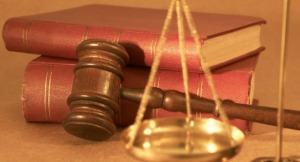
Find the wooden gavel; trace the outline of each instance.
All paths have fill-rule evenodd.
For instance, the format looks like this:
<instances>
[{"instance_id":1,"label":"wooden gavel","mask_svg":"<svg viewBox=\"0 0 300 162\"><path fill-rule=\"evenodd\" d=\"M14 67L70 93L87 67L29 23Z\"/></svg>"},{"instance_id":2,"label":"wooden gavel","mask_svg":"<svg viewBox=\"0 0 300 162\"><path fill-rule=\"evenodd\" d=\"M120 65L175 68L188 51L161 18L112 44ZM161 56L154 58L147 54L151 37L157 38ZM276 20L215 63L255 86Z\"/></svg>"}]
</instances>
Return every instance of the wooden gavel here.
<instances>
[{"instance_id":1,"label":"wooden gavel","mask_svg":"<svg viewBox=\"0 0 300 162\"><path fill-rule=\"evenodd\" d=\"M74 69L75 76L72 91L67 101L71 110L65 117L63 121L64 129L71 134L84 139L100 141L105 140L112 136L115 132L116 128L112 118L119 110L119 99L122 98L136 102L140 102L143 94L143 89L130 89L121 87L123 76L122 70L128 62L129 57L124 48L118 44L104 40L94 39L90 39L82 42L77 48L77 53L79 61L76 65ZM255 106L235 103L228 100L223 100L222 106L229 118L241 119L271 125L277 125L277 109L269 107ZM162 108L174 112L178 111L182 112L186 112L185 96L183 93L172 90L164 91L158 88L153 88L150 97L147 108ZM214 101L191 94L191 107L193 112L216 113ZM284 112L283 127L300 130L300 112L295 110L286 110Z\"/></svg>"}]
</instances>

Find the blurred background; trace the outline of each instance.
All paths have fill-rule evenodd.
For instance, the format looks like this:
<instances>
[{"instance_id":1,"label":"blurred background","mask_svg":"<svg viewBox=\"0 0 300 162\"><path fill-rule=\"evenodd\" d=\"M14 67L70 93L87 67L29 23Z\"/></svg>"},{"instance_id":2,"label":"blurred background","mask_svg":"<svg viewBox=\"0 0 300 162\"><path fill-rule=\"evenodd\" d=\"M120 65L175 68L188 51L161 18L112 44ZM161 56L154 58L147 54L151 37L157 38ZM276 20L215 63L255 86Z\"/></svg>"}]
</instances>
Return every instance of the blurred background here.
<instances>
[{"instance_id":1,"label":"blurred background","mask_svg":"<svg viewBox=\"0 0 300 162\"><path fill-rule=\"evenodd\" d=\"M226 2L221 0L210 0L209 2L205 0L189 0L190 7L192 11L221 13L246 15L262 17L267 20L267 24L263 26L261 40L266 49L261 55L256 69L255 98L259 100L259 104L267 106L277 107L278 89L279 65L280 46L281 36L282 8L282 1L266 0L262 1L258 0L227 0ZM146 0L142 1L138 0L85 0L60 1L42 0L33 0L29 1L23 0L11 0L7 1L1 0L0 2L1 10L0 19L1 31L5 20L11 17L35 14L59 10L94 3L112 5L167 9L171 0ZM288 24L286 64L286 79L284 104L286 108L295 109L300 109L300 102L299 98L300 94L300 74L298 71L300 58L298 53L299 49L300 29L300 11L298 8L300 5L300 1L294 0L290 0L290 5ZM28 61L38 56L7 51L1 38L0 47L0 56L1 62L0 75L1 97L14 100L18 103L21 90L21 82L24 68Z\"/></svg>"},{"instance_id":2,"label":"blurred background","mask_svg":"<svg viewBox=\"0 0 300 162\"><path fill-rule=\"evenodd\" d=\"M255 91L254 98L259 100L259 105L277 107L278 97L279 61L281 36L282 10L283 3L279 0L222 0L188 0L192 11L220 13L245 15L263 17L268 23L262 27L262 45L267 48L261 55L256 70ZM18 137L15 133L26 132L27 126L19 128L12 128L23 121L20 96L21 94L21 86L23 74L26 64L38 55L27 54L12 52L6 50L2 39L0 39L0 91L1 103L7 106L1 108L0 112L4 117L0 118L0 126L4 131L5 136L2 140ZM9 18L47 12L65 9L93 3L123 6L129 6L149 8L156 8L167 9L171 0L74 0L70 1L62 0L5 0L0 0L0 20L1 32L4 22ZM300 56L299 52L300 46L300 12L299 8L300 4L300 0L290 0L288 24L286 63L286 70L284 106L286 108L300 110L300 71ZM275 131L274 127L258 124L254 124L252 134L263 134L271 131Z\"/></svg>"}]
</instances>

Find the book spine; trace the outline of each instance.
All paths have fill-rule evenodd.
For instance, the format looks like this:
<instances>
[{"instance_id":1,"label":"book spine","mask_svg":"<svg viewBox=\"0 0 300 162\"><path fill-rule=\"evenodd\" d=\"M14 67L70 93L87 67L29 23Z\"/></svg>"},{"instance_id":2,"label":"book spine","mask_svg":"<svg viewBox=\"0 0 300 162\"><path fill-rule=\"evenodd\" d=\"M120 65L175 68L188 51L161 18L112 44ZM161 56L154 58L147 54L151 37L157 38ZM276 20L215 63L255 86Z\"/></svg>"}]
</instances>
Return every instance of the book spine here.
<instances>
[{"instance_id":1,"label":"book spine","mask_svg":"<svg viewBox=\"0 0 300 162\"><path fill-rule=\"evenodd\" d=\"M47 122L60 123L67 112L69 112L69 108L66 102L68 96L71 92L73 79L73 68L76 61L59 62L60 58L50 62L44 56L37 59L30 62L26 68L22 87L23 91L22 96L23 110L25 119L29 122ZM249 95L251 86L250 82L254 65L249 69L240 71L236 70L221 72L214 75L215 84L222 99L229 99L239 103L249 103ZM155 86L166 90L171 89L181 91L183 90L182 81L182 75L180 71L164 70L159 70L155 80ZM122 86L128 88L143 88L146 84L149 73L149 69L132 67L126 67L124 71L125 78ZM138 107L138 104L125 100L121 100L120 105L121 109L115 116L114 122L115 122L117 126L127 126L133 123L135 118ZM191 92L203 97L210 98L212 97L206 81L203 75L199 73L189 73L189 83ZM145 118L156 118L185 116L185 113L180 113L168 112L162 109L155 109L146 111ZM248 122L243 120L236 119L230 121L236 126L244 131L248 131ZM212 117L211 115L207 114L195 113L195 117Z\"/></svg>"},{"instance_id":2,"label":"book spine","mask_svg":"<svg viewBox=\"0 0 300 162\"><path fill-rule=\"evenodd\" d=\"M62 63L50 63L44 62L38 59L28 64L26 68L23 80L22 87L22 104L24 116L25 120L29 122L45 122L60 123L66 113L70 111L67 103L67 99L71 92L74 75L73 72L74 62ZM124 71L124 76L129 79L124 79L122 86L129 88L137 88L144 87L148 78L149 70L144 68L133 68L127 67ZM138 105L139 104L122 100L120 101L121 107L127 108L125 109L121 109L115 117L114 121L117 126L127 126L132 123L136 115ZM146 115L146 117L150 115Z\"/></svg>"},{"instance_id":3,"label":"book spine","mask_svg":"<svg viewBox=\"0 0 300 162\"><path fill-rule=\"evenodd\" d=\"M98 27L63 23L57 23L42 21L35 21L19 18L11 18L4 24L2 36L7 49L13 51L38 54L49 56L76 59L76 48L79 43L86 39L93 38L99 38L121 43L125 48L130 56L130 60L129 64L140 66L151 66L159 37L159 33L122 29ZM166 43L163 51L160 69L177 69L180 67L180 56L178 52L178 35L169 35ZM186 38L187 58L189 67L189 71L199 71L199 66L198 57L192 37Z\"/></svg>"},{"instance_id":4,"label":"book spine","mask_svg":"<svg viewBox=\"0 0 300 162\"><path fill-rule=\"evenodd\" d=\"M226 100L231 100L237 103L248 104L250 103L250 94L252 74L254 72L248 71L249 72L233 71L227 71L229 72L220 73L213 75L213 79L218 93L221 99ZM184 90L183 84L182 75L177 74L179 72L166 71L160 70L156 81L155 86L166 90L171 89L183 92ZM206 79L204 75L199 74L195 73L189 73L189 86L190 92L203 97L212 99L213 97L210 88ZM152 118L178 117L185 117L187 114L180 112L170 112L163 109L152 109ZM248 123L243 120L235 119L229 121L240 129L244 131L248 131ZM193 117L213 118L213 115L211 114L196 112Z\"/></svg>"}]
</instances>

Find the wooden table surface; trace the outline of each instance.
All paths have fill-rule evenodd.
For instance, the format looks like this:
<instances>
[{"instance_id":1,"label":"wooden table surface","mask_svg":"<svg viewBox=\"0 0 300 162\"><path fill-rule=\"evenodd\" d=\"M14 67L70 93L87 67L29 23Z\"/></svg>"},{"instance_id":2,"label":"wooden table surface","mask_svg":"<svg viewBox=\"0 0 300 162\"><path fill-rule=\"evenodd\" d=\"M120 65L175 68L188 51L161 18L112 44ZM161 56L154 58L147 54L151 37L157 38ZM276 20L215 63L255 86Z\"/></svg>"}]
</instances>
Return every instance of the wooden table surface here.
<instances>
[{"instance_id":1,"label":"wooden table surface","mask_svg":"<svg viewBox=\"0 0 300 162\"><path fill-rule=\"evenodd\" d=\"M2 39L1 38L0 49L0 93L0 112L1 116L0 121L0 161L99 161L136 161L127 154L120 139L119 133L108 141L102 142L95 142L85 141L71 136L65 132L60 124L48 124L26 123L22 116L21 95L21 86L24 70L27 63L38 55L13 52L6 50ZM262 44L267 47L260 57L256 70L255 91L255 98L259 100L260 105L277 107L278 87L280 38L281 26L281 11L282 2L270 0L261 1L257 0L229 0L225 2L221 0L212 0L210 1L200 0L198 1L191 1L191 9L196 11L226 13L259 16L264 18L269 22L263 27L262 36ZM167 8L169 1L153 0L144 1L134 0L123 1L119 0L112 1L108 0L75 0L70 3L66 1L34 0L30 1L20 0L0 0L1 11L0 18L0 25L3 26L4 22L10 17L26 15L52 11L94 3L118 5L144 7L163 8ZM287 66L284 105L291 109L296 109L300 110L300 75L299 71L300 67L299 43L300 33L300 10L296 9L296 6L300 6L300 1L291 0L291 11L290 11L287 53ZM274 156L275 152L275 141L276 137L275 128L259 124L254 124L252 134L247 136L243 146L242 152L235 157L232 161L250 161L258 157L265 156ZM288 130L284 130L284 156L299 155L300 143L300 131Z\"/></svg>"}]
</instances>

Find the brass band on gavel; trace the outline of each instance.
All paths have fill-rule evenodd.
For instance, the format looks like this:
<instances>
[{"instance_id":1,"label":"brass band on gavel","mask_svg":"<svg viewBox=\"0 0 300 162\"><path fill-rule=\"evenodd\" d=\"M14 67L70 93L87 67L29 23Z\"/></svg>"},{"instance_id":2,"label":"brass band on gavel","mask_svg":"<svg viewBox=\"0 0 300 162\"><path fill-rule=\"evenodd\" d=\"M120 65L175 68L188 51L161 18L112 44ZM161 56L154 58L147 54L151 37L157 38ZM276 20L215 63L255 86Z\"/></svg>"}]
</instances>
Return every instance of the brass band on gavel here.
<instances>
[{"instance_id":1,"label":"brass band on gavel","mask_svg":"<svg viewBox=\"0 0 300 162\"><path fill-rule=\"evenodd\" d=\"M63 121L63 125L66 131L78 137L91 140L105 140L112 136L116 129L112 119L115 114L119 109L119 97L136 102L140 102L143 94L143 89L131 89L121 88L123 76L122 70L128 62L129 58L124 48L118 44L104 40L94 39L83 41L77 48L77 53L79 61L74 70L75 76L71 94L68 99L68 103L71 109L70 113L66 115ZM272 125L276 125L277 115L277 108L248 105L235 103L228 100L222 101L222 106L229 118L235 118ZM185 95L180 92L172 90L164 91L158 88L153 88L151 92L148 108L162 108L173 112L177 111L186 112ZM215 108L215 104L213 100L205 99L191 93L191 107L193 112L198 112L213 113ZM300 130L300 111L292 110L285 110L284 113L283 127Z\"/></svg>"}]
</instances>

